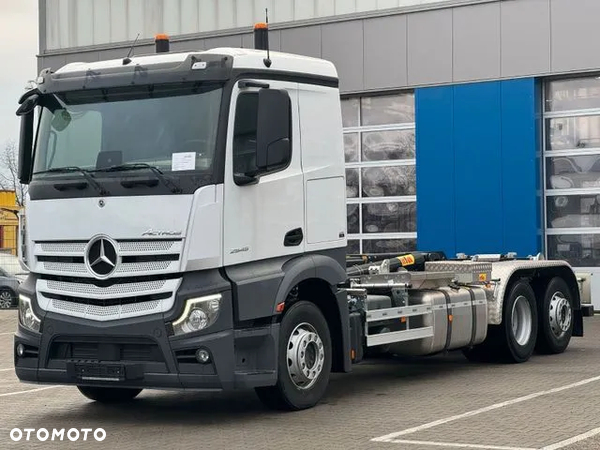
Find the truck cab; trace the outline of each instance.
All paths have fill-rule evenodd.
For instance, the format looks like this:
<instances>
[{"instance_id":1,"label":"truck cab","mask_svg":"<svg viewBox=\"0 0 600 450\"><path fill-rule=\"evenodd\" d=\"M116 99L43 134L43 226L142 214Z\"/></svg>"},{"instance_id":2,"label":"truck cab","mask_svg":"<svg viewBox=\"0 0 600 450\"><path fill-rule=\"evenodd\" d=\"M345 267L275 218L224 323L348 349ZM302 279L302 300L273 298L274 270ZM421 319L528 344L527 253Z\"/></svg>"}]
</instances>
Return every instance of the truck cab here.
<instances>
[{"instance_id":1,"label":"truck cab","mask_svg":"<svg viewBox=\"0 0 600 450\"><path fill-rule=\"evenodd\" d=\"M156 54L99 62L69 64L55 71L42 70L35 87L21 98L20 181L29 185L20 258L31 273L20 289L19 326L15 336L15 371L24 382L74 384L90 399L109 401L133 398L144 388L226 389L255 388L265 403L284 402L295 409L313 405L325 388L330 370L349 371L350 362L347 298L337 286L345 280L346 215L344 157L338 79L334 65L326 61L256 49L219 48L200 52L167 52L162 38ZM278 385L280 370L288 371L288 345L296 346L294 381L288 387ZM316 317L292 328L282 317L292 307L299 317ZM292 386L294 395L276 395Z\"/></svg>"}]
</instances>

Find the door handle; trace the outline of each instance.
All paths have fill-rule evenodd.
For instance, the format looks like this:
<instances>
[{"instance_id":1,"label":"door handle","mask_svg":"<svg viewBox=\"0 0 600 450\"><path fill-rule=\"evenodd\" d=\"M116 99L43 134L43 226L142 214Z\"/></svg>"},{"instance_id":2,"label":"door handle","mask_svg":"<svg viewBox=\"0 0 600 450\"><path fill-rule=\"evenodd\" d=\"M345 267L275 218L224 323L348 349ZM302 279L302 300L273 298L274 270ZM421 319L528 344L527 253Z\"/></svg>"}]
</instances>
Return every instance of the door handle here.
<instances>
[{"instance_id":1,"label":"door handle","mask_svg":"<svg viewBox=\"0 0 600 450\"><path fill-rule=\"evenodd\" d=\"M284 246L288 247L300 245L303 240L303 232L301 228L297 228L286 233L284 240Z\"/></svg>"}]
</instances>

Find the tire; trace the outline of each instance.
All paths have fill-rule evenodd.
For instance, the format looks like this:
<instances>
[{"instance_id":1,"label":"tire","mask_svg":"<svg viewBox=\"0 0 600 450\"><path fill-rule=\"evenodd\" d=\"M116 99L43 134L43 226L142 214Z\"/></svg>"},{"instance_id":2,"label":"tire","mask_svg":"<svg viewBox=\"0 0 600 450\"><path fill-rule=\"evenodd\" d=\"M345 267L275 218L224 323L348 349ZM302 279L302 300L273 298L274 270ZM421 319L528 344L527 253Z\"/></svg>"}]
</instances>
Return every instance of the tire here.
<instances>
[{"instance_id":1,"label":"tire","mask_svg":"<svg viewBox=\"0 0 600 450\"><path fill-rule=\"evenodd\" d=\"M89 399L102 403L121 403L133 400L143 389L123 388L108 388L100 387L78 386L77 387L82 394Z\"/></svg>"},{"instance_id":2,"label":"tire","mask_svg":"<svg viewBox=\"0 0 600 450\"><path fill-rule=\"evenodd\" d=\"M260 387L255 389L257 396L265 406L272 409L296 411L313 407L321 400L328 386L331 371L332 357L332 350L331 339L328 325L323 315L317 306L307 301L299 301L288 310L283 317L280 326L280 336L278 346L278 373L277 382L274 386ZM304 352L303 348L310 349Z\"/></svg>"},{"instance_id":3,"label":"tire","mask_svg":"<svg viewBox=\"0 0 600 450\"><path fill-rule=\"evenodd\" d=\"M7 288L2 288L0 291L0 309L8 309L17 305L17 297L15 293L11 289Z\"/></svg>"},{"instance_id":4,"label":"tire","mask_svg":"<svg viewBox=\"0 0 600 450\"><path fill-rule=\"evenodd\" d=\"M536 343L538 328L538 311L534 292L529 284L524 281L518 281L510 287L509 295L505 297L503 308L503 318L501 326L494 331L499 334L496 338L499 345L500 356L505 362L514 363L522 363L528 361L533 353Z\"/></svg>"},{"instance_id":5,"label":"tire","mask_svg":"<svg viewBox=\"0 0 600 450\"><path fill-rule=\"evenodd\" d=\"M574 320L573 319L573 299L571 291L565 281L559 277L554 277L550 281L545 291L543 299L539 299L539 309L538 314L539 318L538 331L536 350L541 353L546 354L558 354L564 352L568 346L572 336Z\"/></svg>"}]
</instances>

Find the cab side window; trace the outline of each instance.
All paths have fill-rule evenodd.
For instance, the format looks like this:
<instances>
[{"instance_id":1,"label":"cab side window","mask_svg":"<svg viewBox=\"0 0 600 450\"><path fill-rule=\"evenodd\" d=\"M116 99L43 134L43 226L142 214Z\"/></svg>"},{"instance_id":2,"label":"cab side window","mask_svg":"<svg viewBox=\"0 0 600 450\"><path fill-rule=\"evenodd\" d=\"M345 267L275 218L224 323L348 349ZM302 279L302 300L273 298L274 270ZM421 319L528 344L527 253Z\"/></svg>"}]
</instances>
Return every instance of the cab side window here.
<instances>
[{"instance_id":1,"label":"cab side window","mask_svg":"<svg viewBox=\"0 0 600 450\"><path fill-rule=\"evenodd\" d=\"M233 169L234 173L251 175L257 172L256 160L257 138L258 92L249 92L240 94L237 100L233 141Z\"/></svg>"}]
</instances>

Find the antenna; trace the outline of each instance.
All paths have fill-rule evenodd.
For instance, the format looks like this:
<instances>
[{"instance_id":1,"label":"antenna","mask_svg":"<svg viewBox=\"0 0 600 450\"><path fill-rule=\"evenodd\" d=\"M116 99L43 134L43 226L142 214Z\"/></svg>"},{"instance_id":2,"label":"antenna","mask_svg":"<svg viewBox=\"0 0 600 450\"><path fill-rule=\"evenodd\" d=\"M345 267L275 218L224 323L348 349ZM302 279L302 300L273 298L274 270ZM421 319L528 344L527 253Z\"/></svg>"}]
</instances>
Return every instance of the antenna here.
<instances>
[{"instance_id":1,"label":"antenna","mask_svg":"<svg viewBox=\"0 0 600 450\"><path fill-rule=\"evenodd\" d=\"M130 57L138 40L140 34L138 33L127 55L122 61L123 65L127 65L127 64L131 63L131 61Z\"/></svg>"},{"instance_id":2,"label":"antenna","mask_svg":"<svg viewBox=\"0 0 600 450\"><path fill-rule=\"evenodd\" d=\"M272 62L270 58L270 52L268 36L268 27L269 23L268 16L268 8L265 8L265 22L267 27L266 32L267 33L266 42L267 58L263 60L264 63L267 68L271 67Z\"/></svg>"},{"instance_id":3,"label":"antenna","mask_svg":"<svg viewBox=\"0 0 600 450\"><path fill-rule=\"evenodd\" d=\"M266 13L266 22L260 23L256 23L254 27L254 32L255 50L266 50L268 56L262 60L268 69L272 63L270 59L269 41L268 30L268 9L265 9Z\"/></svg>"}]
</instances>

